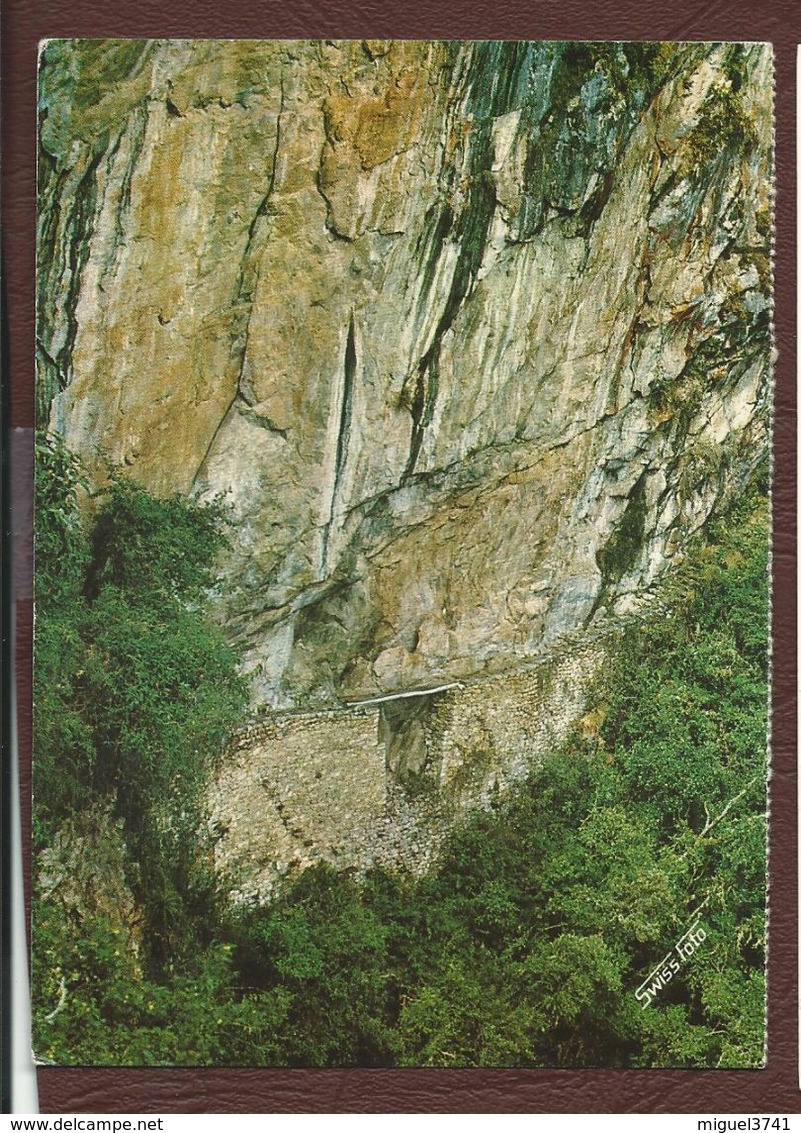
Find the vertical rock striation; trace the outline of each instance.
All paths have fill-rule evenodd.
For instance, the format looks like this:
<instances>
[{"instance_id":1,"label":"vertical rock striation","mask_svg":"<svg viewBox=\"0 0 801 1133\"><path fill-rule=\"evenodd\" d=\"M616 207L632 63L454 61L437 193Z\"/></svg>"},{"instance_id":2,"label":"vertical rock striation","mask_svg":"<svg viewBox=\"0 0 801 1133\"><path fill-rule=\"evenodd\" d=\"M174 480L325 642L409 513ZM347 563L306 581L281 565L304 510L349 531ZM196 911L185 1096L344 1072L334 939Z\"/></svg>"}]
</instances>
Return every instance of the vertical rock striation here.
<instances>
[{"instance_id":1,"label":"vertical rock striation","mask_svg":"<svg viewBox=\"0 0 801 1133\"><path fill-rule=\"evenodd\" d=\"M235 546L226 568L233 588L218 614L245 649L257 701L275 706L318 706L508 668L609 612L629 611L721 499L741 486L766 449L770 354L771 51L766 45L365 42L54 41L42 58L38 357L40 410L101 476L108 457L157 492L229 493Z\"/></svg>"}]
</instances>

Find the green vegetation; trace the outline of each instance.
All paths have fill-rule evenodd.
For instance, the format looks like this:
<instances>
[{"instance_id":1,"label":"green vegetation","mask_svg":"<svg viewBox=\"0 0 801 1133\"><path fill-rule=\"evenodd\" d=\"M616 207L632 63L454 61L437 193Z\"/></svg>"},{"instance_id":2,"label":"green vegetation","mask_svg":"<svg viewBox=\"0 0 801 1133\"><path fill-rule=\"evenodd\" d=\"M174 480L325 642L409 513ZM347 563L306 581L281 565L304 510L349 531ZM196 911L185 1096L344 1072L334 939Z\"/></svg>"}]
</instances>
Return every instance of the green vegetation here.
<instances>
[{"instance_id":1,"label":"green vegetation","mask_svg":"<svg viewBox=\"0 0 801 1133\"><path fill-rule=\"evenodd\" d=\"M641 552L647 511L646 488L646 477L643 473L632 490L621 521L617 529L596 556L597 564L605 581L618 582L634 567Z\"/></svg>"},{"instance_id":2,"label":"green vegetation","mask_svg":"<svg viewBox=\"0 0 801 1133\"><path fill-rule=\"evenodd\" d=\"M684 173L697 181L708 175L708 167L713 162L722 160L729 153L749 155L757 143L757 135L754 125L745 109L739 85L730 78L714 82L711 86L696 123L688 136L688 149Z\"/></svg>"},{"instance_id":3,"label":"green vegetation","mask_svg":"<svg viewBox=\"0 0 801 1133\"><path fill-rule=\"evenodd\" d=\"M200 790L227 735L244 711L247 686L236 670L236 659L219 630L205 619L197 607L214 580L213 562L225 541L219 530L223 512L220 502L202 506L177 499L157 500L131 482L114 475L88 533L79 519L78 496L84 484L78 463L57 440L41 438L37 441L35 743L36 848L48 846L62 823L100 801L111 800L114 812L122 818L131 860L131 885L144 910L149 963L161 963L175 948L191 927L187 896L202 876L202 847L198 839Z\"/></svg>"},{"instance_id":4,"label":"green vegetation","mask_svg":"<svg viewBox=\"0 0 801 1133\"><path fill-rule=\"evenodd\" d=\"M762 1064L764 1031L765 802L767 675L767 490L765 474L715 523L663 587L650 619L628 630L582 729L490 810L472 815L452 837L434 872L418 879L375 872L360 880L322 867L305 870L267 907L217 905L198 854L188 854L178 870L171 824L158 818L165 803L186 844L194 812L188 804L239 699L236 678L221 673L233 661L185 599L198 603L210 577L202 572L195 536L214 542L212 511L152 500L131 484L114 481L95 525L94 541L83 541L73 504L78 476L63 451L50 446L40 461L40 591L37 654L38 807L45 841L90 791L116 797L132 858L131 885L148 914L140 950L125 945L109 911L84 912L79 924L55 899L41 901L34 926L36 1050L53 1061L161 1064L634 1067L752 1067ZM706 940L645 1009L634 991L689 927L699 906ZM42 546L60 548L75 589L46 588ZM170 877L170 918L158 917L151 895L158 869ZM154 635L161 624L175 641L156 648ZM205 735L213 739L198 760L189 759ZM186 664L192 673L181 688L178 671Z\"/></svg>"}]
</instances>

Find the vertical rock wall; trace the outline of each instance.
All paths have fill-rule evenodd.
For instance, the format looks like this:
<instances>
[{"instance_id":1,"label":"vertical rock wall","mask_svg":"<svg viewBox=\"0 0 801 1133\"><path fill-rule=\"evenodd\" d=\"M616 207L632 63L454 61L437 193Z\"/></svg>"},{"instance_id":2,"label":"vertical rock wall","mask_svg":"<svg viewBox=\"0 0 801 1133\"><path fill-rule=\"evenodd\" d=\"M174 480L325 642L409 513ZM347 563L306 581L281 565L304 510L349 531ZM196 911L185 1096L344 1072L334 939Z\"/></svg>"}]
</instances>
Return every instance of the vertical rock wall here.
<instances>
[{"instance_id":1,"label":"vertical rock wall","mask_svg":"<svg viewBox=\"0 0 801 1133\"><path fill-rule=\"evenodd\" d=\"M38 358L41 412L102 478L105 458L121 464L156 492L229 493L235 545L226 567L232 594L219 602L218 615L245 649L257 701L275 706L319 706L511 667L610 610L629 610L725 495L738 489L767 448L772 53L766 45L359 42L54 41L42 54Z\"/></svg>"}]
</instances>

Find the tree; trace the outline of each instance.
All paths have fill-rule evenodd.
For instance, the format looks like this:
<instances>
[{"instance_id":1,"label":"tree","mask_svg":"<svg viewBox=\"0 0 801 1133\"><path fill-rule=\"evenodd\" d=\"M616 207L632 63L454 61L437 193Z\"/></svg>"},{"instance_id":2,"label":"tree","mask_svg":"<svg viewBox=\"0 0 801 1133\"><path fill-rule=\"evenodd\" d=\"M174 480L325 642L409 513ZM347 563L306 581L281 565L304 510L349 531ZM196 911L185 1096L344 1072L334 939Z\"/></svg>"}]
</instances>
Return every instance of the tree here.
<instances>
[{"instance_id":1,"label":"tree","mask_svg":"<svg viewBox=\"0 0 801 1133\"><path fill-rule=\"evenodd\" d=\"M215 561L226 544L221 501L201 505L177 496L161 499L115 473L87 530L78 511L78 491L86 482L79 463L56 437L41 437L37 446L37 584L35 762L37 813L43 837L92 798L112 797L137 868L131 872L150 919L149 941L154 955L163 959L180 938L194 883L204 877L201 814L203 787L230 731L244 716L247 695L246 680L237 672L235 652L203 610L208 592L216 581Z\"/></svg>"},{"instance_id":2,"label":"tree","mask_svg":"<svg viewBox=\"0 0 801 1133\"><path fill-rule=\"evenodd\" d=\"M88 919L78 934L50 902L36 918L41 1049L72 1061L278 1065L749 1067L761 1065L764 1038L765 834L768 591L765 480L758 478L737 505L711 525L657 594L651 616L624 633L596 695L600 731L591 744L578 733L514 787L453 831L435 868L419 879L376 871L359 880L322 865L299 872L265 908L217 909L204 870L200 816L204 777L245 700L233 653L202 612L206 590L215 583L208 552L222 549L220 506L154 499L132 482L114 478L88 535L76 517L81 473L63 449L51 448L42 464L41 543L65 554L64 578L50 560L37 563L37 579L51 579L37 619L37 809L51 829L84 798L111 797L125 821L132 877L147 914L142 971L133 971L101 914ZM700 905L706 940L644 1010L633 993L692 923Z\"/></svg>"}]
</instances>

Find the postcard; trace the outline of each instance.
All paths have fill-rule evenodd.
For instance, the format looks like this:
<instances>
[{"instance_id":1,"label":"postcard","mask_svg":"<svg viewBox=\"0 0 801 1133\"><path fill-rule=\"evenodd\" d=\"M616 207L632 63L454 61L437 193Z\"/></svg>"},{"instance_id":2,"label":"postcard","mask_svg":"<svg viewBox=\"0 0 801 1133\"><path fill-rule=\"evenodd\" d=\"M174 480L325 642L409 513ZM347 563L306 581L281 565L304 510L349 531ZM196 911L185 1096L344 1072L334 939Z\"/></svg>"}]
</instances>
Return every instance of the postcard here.
<instances>
[{"instance_id":1,"label":"postcard","mask_svg":"<svg viewBox=\"0 0 801 1133\"><path fill-rule=\"evenodd\" d=\"M369 40L56 39L41 46L39 128L32 984L35 1052L41 1065L86 1066L752 1069L764 1066L772 323L773 51L766 43Z\"/></svg>"}]
</instances>

